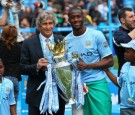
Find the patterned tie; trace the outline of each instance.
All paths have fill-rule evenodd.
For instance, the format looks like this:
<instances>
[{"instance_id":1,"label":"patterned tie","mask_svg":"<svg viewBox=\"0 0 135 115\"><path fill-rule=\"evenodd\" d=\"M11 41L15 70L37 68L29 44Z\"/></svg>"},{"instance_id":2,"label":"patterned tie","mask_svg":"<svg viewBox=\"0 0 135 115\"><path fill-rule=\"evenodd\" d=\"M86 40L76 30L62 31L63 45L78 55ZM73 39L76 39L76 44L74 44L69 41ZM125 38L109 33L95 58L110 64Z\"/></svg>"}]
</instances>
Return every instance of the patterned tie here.
<instances>
[{"instance_id":1,"label":"patterned tie","mask_svg":"<svg viewBox=\"0 0 135 115\"><path fill-rule=\"evenodd\" d=\"M46 43L45 48L46 56L48 57L50 55L50 51L47 45L50 41L50 39L48 37L45 41L45 45Z\"/></svg>"},{"instance_id":2,"label":"patterned tie","mask_svg":"<svg viewBox=\"0 0 135 115\"><path fill-rule=\"evenodd\" d=\"M44 41L47 43L51 42L50 41L50 39L48 38Z\"/></svg>"}]
</instances>

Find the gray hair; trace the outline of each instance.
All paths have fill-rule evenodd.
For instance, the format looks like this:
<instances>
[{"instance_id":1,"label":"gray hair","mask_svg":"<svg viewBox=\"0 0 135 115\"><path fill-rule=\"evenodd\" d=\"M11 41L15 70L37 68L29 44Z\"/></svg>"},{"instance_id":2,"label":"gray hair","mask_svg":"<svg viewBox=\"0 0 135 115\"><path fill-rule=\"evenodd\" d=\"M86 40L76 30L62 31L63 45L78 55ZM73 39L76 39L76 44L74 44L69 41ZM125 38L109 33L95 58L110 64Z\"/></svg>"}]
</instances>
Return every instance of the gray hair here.
<instances>
[{"instance_id":1,"label":"gray hair","mask_svg":"<svg viewBox=\"0 0 135 115\"><path fill-rule=\"evenodd\" d=\"M53 20L53 21L56 26L56 18L53 12L51 11L44 11L40 12L36 20L36 27L38 30L41 26L44 20L45 21L49 19Z\"/></svg>"}]
</instances>

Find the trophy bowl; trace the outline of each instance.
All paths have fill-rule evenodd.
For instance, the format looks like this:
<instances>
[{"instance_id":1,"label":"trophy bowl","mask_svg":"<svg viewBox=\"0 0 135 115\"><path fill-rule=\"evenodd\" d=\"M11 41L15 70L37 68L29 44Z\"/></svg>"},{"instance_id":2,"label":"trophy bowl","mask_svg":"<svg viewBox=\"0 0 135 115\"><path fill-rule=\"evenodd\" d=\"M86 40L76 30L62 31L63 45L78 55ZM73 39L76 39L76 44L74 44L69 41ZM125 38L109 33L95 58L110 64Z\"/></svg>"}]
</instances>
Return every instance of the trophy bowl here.
<instances>
[{"instance_id":1,"label":"trophy bowl","mask_svg":"<svg viewBox=\"0 0 135 115\"><path fill-rule=\"evenodd\" d=\"M49 49L51 52L53 56L53 67L55 70L55 76L54 74L57 83L59 87L62 91L64 95L69 101L69 103L73 103L74 101L73 102L72 92L71 87L72 89L72 71L71 64L67 61L67 57L65 53L65 40L64 42L62 41L58 41L58 44L54 44L50 43L48 45Z\"/></svg>"}]
</instances>

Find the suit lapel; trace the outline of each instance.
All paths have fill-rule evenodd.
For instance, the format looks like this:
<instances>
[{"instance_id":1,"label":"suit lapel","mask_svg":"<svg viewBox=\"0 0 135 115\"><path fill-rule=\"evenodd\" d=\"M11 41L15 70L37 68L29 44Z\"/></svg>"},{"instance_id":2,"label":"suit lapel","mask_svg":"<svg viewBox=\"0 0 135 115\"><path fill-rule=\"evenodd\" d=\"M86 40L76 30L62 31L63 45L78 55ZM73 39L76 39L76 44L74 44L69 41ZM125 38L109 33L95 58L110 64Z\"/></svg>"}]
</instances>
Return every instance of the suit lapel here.
<instances>
[{"instance_id":1,"label":"suit lapel","mask_svg":"<svg viewBox=\"0 0 135 115\"><path fill-rule=\"evenodd\" d=\"M54 43L57 43L57 38L55 34L54 35Z\"/></svg>"}]
</instances>

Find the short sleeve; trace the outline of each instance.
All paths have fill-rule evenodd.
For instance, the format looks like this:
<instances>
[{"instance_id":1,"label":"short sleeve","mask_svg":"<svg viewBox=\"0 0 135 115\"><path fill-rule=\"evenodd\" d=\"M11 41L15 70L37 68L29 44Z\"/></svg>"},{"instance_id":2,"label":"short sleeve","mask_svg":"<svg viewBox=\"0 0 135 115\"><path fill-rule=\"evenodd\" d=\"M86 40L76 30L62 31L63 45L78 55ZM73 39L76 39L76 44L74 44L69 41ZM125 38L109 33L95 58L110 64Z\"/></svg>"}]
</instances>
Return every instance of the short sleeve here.
<instances>
[{"instance_id":1,"label":"short sleeve","mask_svg":"<svg viewBox=\"0 0 135 115\"><path fill-rule=\"evenodd\" d=\"M101 57L101 59L107 56L112 54L112 52L111 51L108 43L102 32L99 31L97 34L97 45L98 51Z\"/></svg>"},{"instance_id":2,"label":"short sleeve","mask_svg":"<svg viewBox=\"0 0 135 115\"><path fill-rule=\"evenodd\" d=\"M11 83L11 88L10 86L11 90L10 88L9 101L10 105L12 105L16 104L15 100L14 91L13 83L11 81L10 85Z\"/></svg>"},{"instance_id":3,"label":"short sleeve","mask_svg":"<svg viewBox=\"0 0 135 115\"><path fill-rule=\"evenodd\" d=\"M117 81L119 86L121 87L122 85L122 81L123 83L122 77L117 77Z\"/></svg>"}]
</instances>

